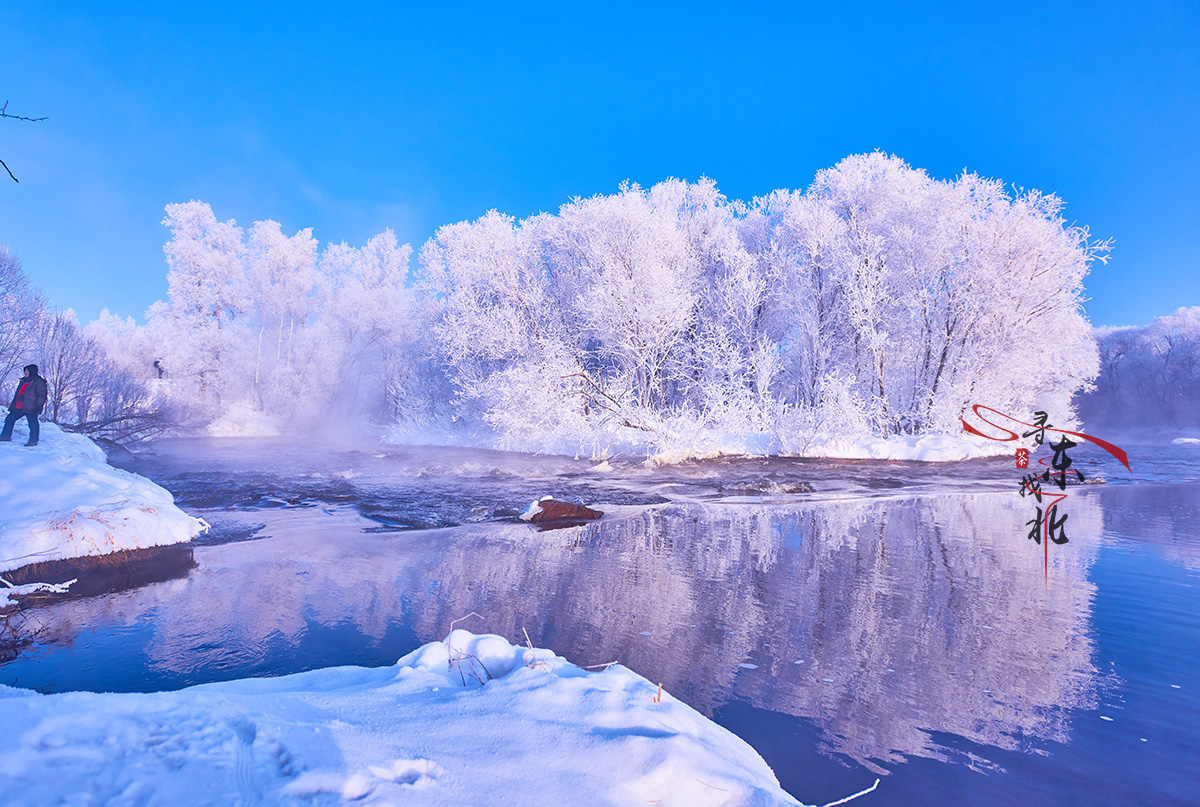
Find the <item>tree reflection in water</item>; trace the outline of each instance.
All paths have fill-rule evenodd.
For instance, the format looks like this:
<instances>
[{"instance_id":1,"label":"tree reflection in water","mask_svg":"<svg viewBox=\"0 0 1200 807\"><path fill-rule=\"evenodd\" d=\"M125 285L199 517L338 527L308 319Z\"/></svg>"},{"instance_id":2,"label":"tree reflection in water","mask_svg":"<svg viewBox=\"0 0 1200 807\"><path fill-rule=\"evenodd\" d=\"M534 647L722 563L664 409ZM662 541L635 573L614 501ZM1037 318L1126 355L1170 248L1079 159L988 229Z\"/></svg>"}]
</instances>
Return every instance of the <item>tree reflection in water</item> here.
<instances>
[{"instance_id":1,"label":"tree reflection in water","mask_svg":"<svg viewBox=\"0 0 1200 807\"><path fill-rule=\"evenodd\" d=\"M1103 522L1098 497L1085 494L1071 498L1072 541L1051 553L1049 581L1043 579L1041 547L1025 539L1027 508L1014 493L793 503L680 503L648 507L607 505L605 519L577 528L539 533L521 524L494 523L385 536L364 533L359 516L308 511L273 516L268 539L196 549L197 569L187 578L102 598L59 603L38 614L47 631L40 658L19 658L0 669L24 686L63 688L150 689L335 665L390 663L418 643L443 638L451 621L473 611L487 619L474 627L524 642L524 634L582 666L618 660L708 715L734 698L768 711L806 718L822 730L824 749L874 767L915 755L944 760L952 753L933 737L940 732L1008 750L1068 738L1070 710L1095 704L1098 686L1090 624L1094 588L1087 578ZM104 636L118 637L142 630L141 654L97 672L113 653Z\"/></svg>"},{"instance_id":2,"label":"tree reflection in water","mask_svg":"<svg viewBox=\"0 0 1200 807\"><path fill-rule=\"evenodd\" d=\"M1094 590L1086 577L1102 518L1093 496L1072 499L1071 522L1078 538L1051 555L1050 582L1043 580L1041 548L1025 539L1024 512L1015 496L993 495L838 502L818 506L674 505L650 509L562 533L478 531L452 545L436 566L423 570L417 589L436 587L440 595L414 603L417 634L433 637L456 615L476 610L488 616L488 630L518 637L524 627L537 642L585 665L618 659L708 715L732 697L746 698L756 707L811 719L823 729L826 749L861 762L898 762L905 755L946 758L930 732L948 732L985 745L1014 749L1031 739L1067 741L1069 709L1094 705L1098 689L1088 622Z\"/></svg>"}]
</instances>

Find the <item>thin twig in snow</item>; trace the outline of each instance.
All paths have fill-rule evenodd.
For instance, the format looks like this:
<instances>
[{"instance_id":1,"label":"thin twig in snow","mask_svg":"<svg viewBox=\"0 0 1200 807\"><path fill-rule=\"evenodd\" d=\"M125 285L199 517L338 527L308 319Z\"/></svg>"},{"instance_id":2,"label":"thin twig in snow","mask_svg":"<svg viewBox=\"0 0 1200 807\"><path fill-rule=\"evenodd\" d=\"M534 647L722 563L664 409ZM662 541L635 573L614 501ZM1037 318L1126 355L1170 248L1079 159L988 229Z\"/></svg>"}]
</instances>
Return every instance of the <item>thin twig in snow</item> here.
<instances>
[{"instance_id":1,"label":"thin twig in snow","mask_svg":"<svg viewBox=\"0 0 1200 807\"><path fill-rule=\"evenodd\" d=\"M455 620L450 623L450 632L452 633L456 624L465 620L472 617L483 619L482 616L475 612L471 612L466 615Z\"/></svg>"},{"instance_id":2,"label":"thin twig in snow","mask_svg":"<svg viewBox=\"0 0 1200 807\"><path fill-rule=\"evenodd\" d=\"M466 675L468 674L482 685L486 685L486 680L495 680L494 677L478 657L455 649L450 642L450 635L454 630L454 625L471 617L484 618L480 615L472 612L451 622L450 633L443 642L448 652L448 668L459 671L462 684L466 686ZM482 678L475 669L475 663L480 667L487 679ZM467 661L467 670L464 674L462 662Z\"/></svg>"},{"instance_id":3,"label":"thin twig in snow","mask_svg":"<svg viewBox=\"0 0 1200 807\"><path fill-rule=\"evenodd\" d=\"M880 782L880 778L877 778L872 786L859 792L836 801L823 805L823 807L836 807L873 791L877 788Z\"/></svg>"}]
</instances>

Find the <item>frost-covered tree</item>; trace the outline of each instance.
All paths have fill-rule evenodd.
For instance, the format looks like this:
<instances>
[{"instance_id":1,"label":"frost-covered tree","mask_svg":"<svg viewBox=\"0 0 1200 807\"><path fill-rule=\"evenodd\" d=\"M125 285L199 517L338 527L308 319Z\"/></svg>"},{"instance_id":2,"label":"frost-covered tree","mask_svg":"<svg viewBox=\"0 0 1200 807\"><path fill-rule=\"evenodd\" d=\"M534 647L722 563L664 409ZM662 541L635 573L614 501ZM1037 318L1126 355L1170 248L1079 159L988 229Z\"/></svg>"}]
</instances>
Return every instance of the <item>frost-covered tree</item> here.
<instances>
[{"instance_id":1,"label":"frost-covered tree","mask_svg":"<svg viewBox=\"0 0 1200 807\"><path fill-rule=\"evenodd\" d=\"M377 416L386 412L410 435L431 426L456 430L467 440L527 450L603 451L623 443L690 452L749 448L804 452L815 439L958 431L958 417L973 402L1011 410L1045 409L1061 423L1071 420L1071 396L1095 378L1099 357L1081 306L1083 277L1107 247L1063 220L1061 200L969 174L944 182L883 153L851 156L818 174L806 191L780 189L748 204L725 199L712 181L668 180L647 189L626 183L615 194L573 199L558 210L519 221L498 212L440 228L422 249L415 278L407 274L411 251L388 230L358 249L343 243L320 248L309 229L287 237L276 222L257 222L246 233L199 202L167 206L170 298L152 309L148 325L131 333L118 319L97 326L97 341L114 345L174 400L200 401L212 420L248 414L297 430L329 410ZM1185 385L1186 367L1170 383Z\"/></svg>"},{"instance_id":2,"label":"frost-covered tree","mask_svg":"<svg viewBox=\"0 0 1200 807\"><path fill-rule=\"evenodd\" d=\"M332 404L358 415L384 416L390 390L397 384L403 384L414 371L413 345L416 341L413 296L407 282L411 246L399 244L392 230L386 230L357 250L343 243L326 248L320 263L324 300L319 320L311 331L313 336L308 355L313 363L323 356L318 383L328 384L329 397L321 403Z\"/></svg>"},{"instance_id":3,"label":"frost-covered tree","mask_svg":"<svg viewBox=\"0 0 1200 807\"><path fill-rule=\"evenodd\" d=\"M17 255L4 245L0 245L0 390L7 389L8 382L15 374L20 376L20 368L25 362L24 357L33 344L35 336L35 326L44 309L44 303L40 296L30 284Z\"/></svg>"},{"instance_id":4,"label":"frost-covered tree","mask_svg":"<svg viewBox=\"0 0 1200 807\"><path fill-rule=\"evenodd\" d=\"M150 310L148 326L163 350L158 362L174 379L195 379L199 403L215 413L222 411L222 397L244 387L248 369L242 360L245 332L238 319L248 304L243 231L233 221L219 222L207 204L197 201L167 206L163 224L172 230L172 238L164 247L168 265L168 302L155 304Z\"/></svg>"},{"instance_id":5,"label":"frost-covered tree","mask_svg":"<svg viewBox=\"0 0 1200 807\"><path fill-rule=\"evenodd\" d=\"M42 418L69 430L82 432L98 440L126 443L157 435L175 426L180 419L123 365L109 357L124 354L111 339L107 346L80 328L73 311L49 311L38 292L30 285L15 254L0 245L0 395L9 396L22 366L37 363L40 374L48 379L48 400ZM134 324L127 323L126 334Z\"/></svg>"},{"instance_id":6,"label":"frost-covered tree","mask_svg":"<svg viewBox=\"0 0 1200 807\"><path fill-rule=\"evenodd\" d=\"M319 283L316 268L318 244L309 227L290 237L283 235L279 224L273 221L261 221L254 224L249 235L245 268L246 288L246 306L255 321L255 352L253 366L253 400L259 408L277 411L285 402L295 400L299 385L305 381L296 370L296 349L313 315Z\"/></svg>"},{"instance_id":7,"label":"frost-covered tree","mask_svg":"<svg viewBox=\"0 0 1200 807\"><path fill-rule=\"evenodd\" d=\"M695 184L671 180L647 189L624 185L616 195L573 200L558 211L519 222L496 213L441 229L422 251L419 285L428 302L430 351L447 375L456 419L492 429L502 445L547 449L631 441L666 446L696 445L696 434L769 434L781 450L799 450L817 433L917 434L956 429L958 417L970 403L1052 411L1063 421L1071 417L1070 397L1096 375L1097 354L1081 309L1083 276L1107 248L1063 220L1058 198L1033 192L1009 193L1001 183L968 173L952 181L938 181L894 158L877 153L854 156L819 174L807 192L779 190L748 205L728 202L708 179Z\"/></svg>"},{"instance_id":8,"label":"frost-covered tree","mask_svg":"<svg viewBox=\"0 0 1200 807\"><path fill-rule=\"evenodd\" d=\"M168 206L164 223L173 235L164 249L170 269L168 299L151 307L146 327L138 328L107 314L91 326L94 337L167 398L190 409L220 434L304 429L329 409L347 415L385 416L389 409L387 397L395 376L410 372L417 340L412 324L412 294L406 284L410 247L399 245L390 230L375 237L361 249L339 243L322 251L310 228L288 236L275 221L258 221L245 231L232 221L220 222L207 204L198 201Z\"/></svg>"}]
</instances>

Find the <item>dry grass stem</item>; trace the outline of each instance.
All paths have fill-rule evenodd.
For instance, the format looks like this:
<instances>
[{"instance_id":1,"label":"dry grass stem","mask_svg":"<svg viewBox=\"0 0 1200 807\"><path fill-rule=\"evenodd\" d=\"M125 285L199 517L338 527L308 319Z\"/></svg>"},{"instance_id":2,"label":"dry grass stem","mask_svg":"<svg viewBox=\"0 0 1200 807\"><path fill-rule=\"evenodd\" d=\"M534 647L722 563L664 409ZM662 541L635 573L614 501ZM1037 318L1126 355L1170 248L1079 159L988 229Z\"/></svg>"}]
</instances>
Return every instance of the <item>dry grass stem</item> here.
<instances>
[{"instance_id":1,"label":"dry grass stem","mask_svg":"<svg viewBox=\"0 0 1200 807\"><path fill-rule=\"evenodd\" d=\"M450 632L444 642L448 652L448 667L459 672L463 684L465 687L468 675L482 686L494 678L483 663L474 655L455 649L450 640L455 625L472 617L483 619L482 615L472 612L464 616L452 621L450 627Z\"/></svg>"}]
</instances>

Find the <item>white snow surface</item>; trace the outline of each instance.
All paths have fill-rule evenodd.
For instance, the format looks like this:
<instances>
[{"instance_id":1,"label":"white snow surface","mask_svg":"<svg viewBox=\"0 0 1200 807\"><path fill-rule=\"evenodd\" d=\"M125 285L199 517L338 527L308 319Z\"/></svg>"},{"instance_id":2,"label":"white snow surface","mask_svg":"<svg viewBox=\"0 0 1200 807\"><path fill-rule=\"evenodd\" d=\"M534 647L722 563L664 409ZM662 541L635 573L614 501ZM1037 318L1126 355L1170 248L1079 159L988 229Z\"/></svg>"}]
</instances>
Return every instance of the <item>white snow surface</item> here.
<instances>
[{"instance_id":1,"label":"white snow surface","mask_svg":"<svg viewBox=\"0 0 1200 807\"><path fill-rule=\"evenodd\" d=\"M817 457L945 462L1011 454L1016 446L1027 445L1023 443L997 441L961 433L963 434L933 434L921 436L894 435L887 438L874 437L863 439L832 439L814 444L802 455Z\"/></svg>"},{"instance_id":2,"label":"white snow surface","mask_svg":"<svg viewBox=\"0 0 1200 807\"><path fill-rule=\"evenodd\" d=\"M553 499L552 495L545 495L540 498L533 501L519 517L523 521L531 521L533 517L542 512L541 502Z\"/></svg>"},{"instance_id":3,"label":"white snow surface","mask_svg":"<svg viewBox=\"0 0 1200 807\"><path fill-rule=\"evenodd\" d=\"M78 582L77 578L60 584L37 582L21 585L11 585L0 576L0 608L6 607L13 603L12 597L25 596L40 593L66 593L74 583Z\"/></svg>"},{"instance_id":4,"label":"white snow surface","mask_svg":"<svg viewBox=\"0 0 1200 807\"><path fill-rule=\"evenodd\" d=\"M767 456L772 455L823 458L901 460L933 462L955 461L1010 454L1019 443L995 441L963 433L959 434L931 434L920 436L893 435L886 438L876 437L818 436L799 447L782 446L767 435L708 435L706 446L691 445L655 454L649 461L654 464L667 464L694 458L729 455Z\"/></svg>"},{"instance_id":5,"label":"white snow surface","mask_svg":"<svg viewBox=\"0 0 1200 807\"><path fill-rule=\"evenodd\" d=\"M934 462L947 462L1010 454L1018 447L1031 447L1031 441L1001 441L987 439L961 432L952 434L894 435L887 437L817 434L808 439L797 437L781 440L776 436L763 433L739 434L712 429L700 429L683 436L675 435L656 448L647 443L634 442L587 446L565 439L543 447L541 452L566 456L589 456L602 462L593 469L603 471L612 470L606 459L624 456L647 456L650 465L662 465L720 456L796 456L818 458L900 460ZM495 435L450 434L431 430L418 432L394 428L383 436L382 441L389 444L481 447L506 449Z\"/></svg>"},{"instance_id":6,"label":"white snow surface","mask_svg":"<svg viewBox=\"0 0 1200 807\"><path fill-rule=\"evenodd\" d=\"M1173 445L1200 445L1200 438L1180 437L1181 438L1176 438L1171 441Z\"/></svg>"},{"instance_id":7,"label":"white snow surface","mask_svg":"<svg viewBox=\"0 0 1200 807\"><path fill-rule=\"evenodd\" d=\"M23 420L14 432L12 443L0 443L0 573L32 563L76 557L104 555L120 550L146 548L189 541L205 529L204 521L187 515L175 505L171 493L147 479L109 466L101 449L85 436L64 432L52 423L42 423L38 447L24 447L28 437Z\"/></svg>"},{"instance_id":8,"label":"white snow surface","mask_svg":"<svg viewBox=\"0 0 1200 807\"><path fill-rule=\"evenodd\" d=\"M455 630L442 642L429 643L386 668L332 668L288 676L208 684L174 692L139 694L72 693L49 695L0 686L0 791L11 804L94 804L419 805L426 807L496 803L555 805L796 805L760 756L746 743L669 695L623 666L590 673L547 651L519 647L498 636Z\"/></svg>"}]
</instances>

